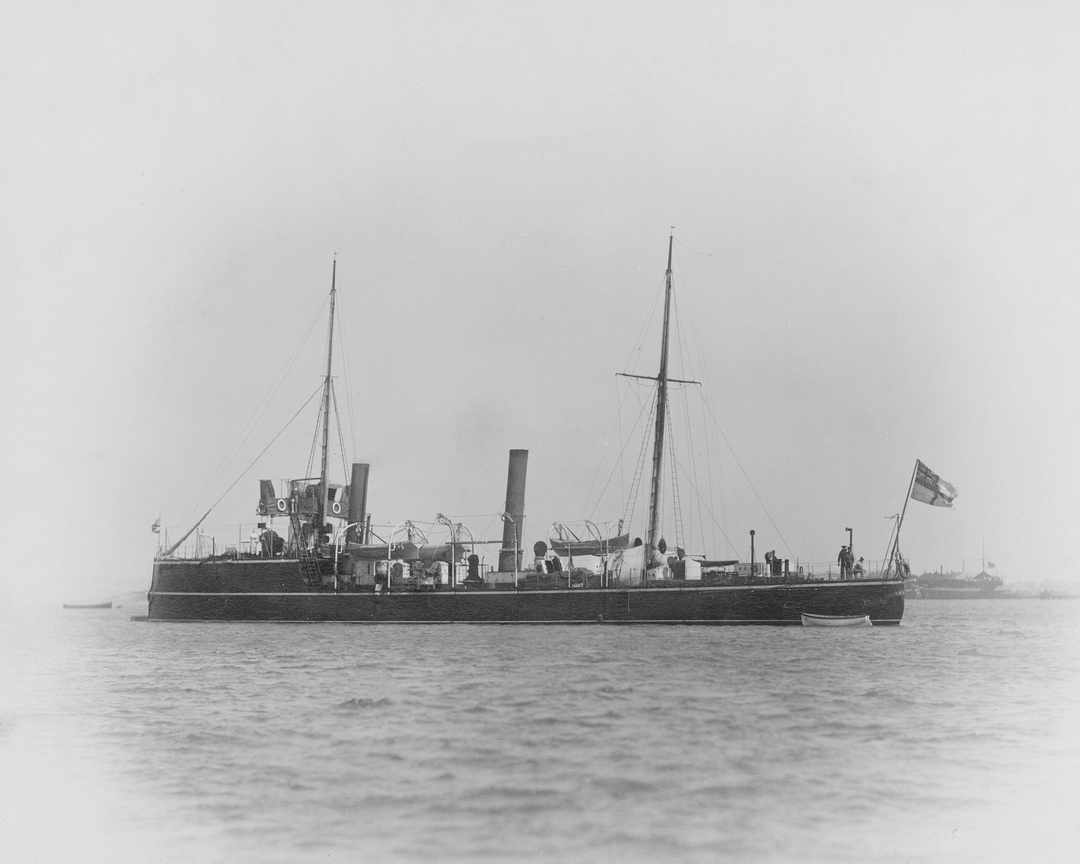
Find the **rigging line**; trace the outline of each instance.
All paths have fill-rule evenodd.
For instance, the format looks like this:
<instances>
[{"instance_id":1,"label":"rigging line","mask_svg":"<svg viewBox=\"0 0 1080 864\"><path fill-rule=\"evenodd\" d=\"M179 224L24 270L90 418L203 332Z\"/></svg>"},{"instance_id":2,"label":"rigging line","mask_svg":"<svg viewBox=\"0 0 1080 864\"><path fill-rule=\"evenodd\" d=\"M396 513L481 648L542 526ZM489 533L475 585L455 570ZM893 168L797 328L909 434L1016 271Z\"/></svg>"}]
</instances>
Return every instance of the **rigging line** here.
<instances>
[{"instance_id":1,"label":"rigging line","mask_svg":"<svg viewBox=\"0 0 1080 864\"><path fill-rule=\"evenodd\" d=\"M236 457L253 432L296 361L328 301L328 296L316 312L301 339L271 384L269 389L257 405L252 415L241 429L235 441L185 512L181 522L185 521L190 513L195 510L204 497Z\"/></svg>"},{"instance_id":2,"label":"rigging line","mask_svg":"<svg viewBox=\"0 0 1080 864\"><path fill-rule=\"evenodd\" d=\"M343 474L346 484L351 483L350 473L348 469L348 459L342 431L340 413L336 401L336 388L331 380L331 394L333 405L336 424L339 437L339 442L341 450L340 454L342 459L343 469Z\"/></svg>"},{"instance_id":3,"label":"rigging line","mask_svg":"<svg viewBox=\"0 0 1080 864\"><path fill-rule=\"evenodd\" d=\"M649 414L643 430L641 447L636 465L629 495L624 513L624 522L627 526L631 525L644 473L644 468L648 453L650 438L649 429L651 428L656 406L651 402Z\"/></svg>"},{"instance_id":4,"label":"rigging line","mask_svg":"<svg viewBox=\"0 0 1080 864\"><path fill-rule=\"evenodd\" d=\"M768 509L765 505L737 456L718 421L707 399L703 398L702 403L713 423L751 488L770 522L787 549L790 557L794 557L790 548L775 523ZM703 346L698 326L698 316L691 311L690 321L698 345ZM701 376L708 386L709 379L707 364L703 363ZM721 493L721 509L725 510L723 487ZM709 253L701 253L685 244L680 244L698 254L706 255ZM718 470L722 473L721 459L717 458ZM689 296L687 296L687 301L692 306ZM704 359L704 351L702 346L701 352ZM726 522L726 515L723 516ZM703 392L703 397L707 394Z\"/></svg>"},{"instance_id":5,"label":"rigging line","mask_svg":"<svg viewBox=\"0 0 1080 864\"><path fill-rule=\"evenodd\" d=\"M694 444L693 427L690 416L689 398L683 398L682 402L688 449L688 456L691 474L694 479L691 485L696 486L696 480L698 476L696 448ZM704 546L704 531L705 523L701 511L700 505L698 505L697 523L702 531L702 536L701 540ZM691 518L689 523L692 531L694 522L693 513L693 508L696 501L692 499L691 504Z\"/></svg>"},{"instance_id":6,"label":"rigging line","mask_svg":"<svg viewBox=\"0 0 1080 864\"><path fill-rule=\"evenodd\" d=\"M663 295L666 288L666 279L663 287L660 292L655 293L652 305L646 318L634 342L630 344L637 346L631 349L631 353L624 365L624 372L636 370L637 366L637 362L640 358L644 345L644 338L645 334L651 325L653 319L656 314L660 299Z\"/></svg>"},{"instance_id":7,"label":"rigging line","mask_svg":"<svg viewBox=\"0 0 1080 864\"><path fill-rule=\"evenodd\" d=\"M338 318L339 342L341 346L343 363L343 373L346 392L346 401L351 435L352 453L357 453L356 438L356 428L351 391L352 389L350 372L351 362L345 328L343 323L344 315L341 305L341 292L339 292L338 301Z\"/></svg>"},{"instance_id":8,"label":"rigging line","mask_svg":"<svg viewBox=\"0 0 1080 864\"><path fill-rule=\"evenodd\" d=\"M579 518L584 518L584 512L592 498L592 494L604 462L603 457L599 462L587 495L582 511L582 516ZM615 427L621 424L622 397L618 396L617 413L616 419L609 431L605 445L604 456L608 451L609 443L615 430ZM619 460L617 456L615 468L619 466ZM622 440L621 435L618 440ZM600 504L598 500L597 506Z\"/></svg>"},{"instance_id":9,"label":"rigging line","mask_svg":"<svg viewBox=\"0 0 1080 864\"><path fill-rule=\"evenodd\" d=\"M704 346L704 342L698 328L698 317L694 308L692 291L681 292L680 299L684 300L688 308L690 326L689 331L693 338L685 341L680 340L680 347L685 348L685 353L680 355L680 359L688 363L691 371L687 377L694 378L698 376L694 367L694 358L691 352L691 346L696 347L702 369L701 377L707 378L708 366ZM681 281L689 287L692 281L688 273L683 276ZM679 262L681 267L681 258Z\"/></svg>"},{"instance_id":10,"label":"rigging line","mask_svg":"<svg viewBox=\"0 0 1080 864\"><path fill-rule=\"evenodd\" d=\"M619 391L618 379L616 378L615 383L617 394L617 404L620 406L617 415L617 420L619 428L619 441L624 443L619 457L616 461L616 467L618 467L620 472L620 502L626 501L625 476L625 464L622 459L621 455L625 448L626 439L623 433L622 420L622 396ZM596 506L600 506L598 502Z\"/></svg>"},{"instance_id":11,"label":"rigging line","mask_svg":"<svg viewBox=\"0 0 1080 864\"><path fill-rule=\"evenodd\" d=\"M701 347L702 342L696 328L696 323L690 291L673 294L673 308L676 324L678 358L681 374L690 379L698 378L691 348L691 343L697 346L702 358L702 379L707 382L707 366L704 362L704 352ZM691 421L689 403L689 398L682 400L692 476L687 476L695 490L695 496L691 503L692 509L695 502L698 508L698 522L704 535L705 520L702 514L702 501L695 479L698 475L696 449L694 445L694 425ZM686 340L681 338L684 331L682 325L681 306L683 297L689 308L691 325L689 332L696 340ZM712 502L712 471L707 470L706 474L709 482L710 500ZM707 453L710 436L706 433L705 438ZM693 523L693 513L691 509L690 528L692 533ZM715 528L713 534L713 548L716 546ZM707 458L706 467L711 469L711 460ZM684 276L682 282L687 285L690 281ZM705 399L705 393L700 391L703 404Z\"/></svg>"},{"instance_id":12,"label":"rigging line","mask_svg":"<svg viewBox=\"0 0 1080 864\"><path fill-rule=\"evenodd\" d=\"M315 454L317 447L323 413L322 404L320 400L320 407L316 418L315 431L312 443L306 470L306 477L312 477Z\"/></svg>"},{"instance_id":13,"label":"rigging line","mask_svg":"<svg viewBox=\"0 0 1080 864\"><path fill-rule=\"evenodd\" d=\"M894 516L884 517L895 521L891 530L885 554L884 562L888 559L891 549L896 531L898 521ZM888 566L886 562L885 566Z\"/></svg>"},{"instance_id":14,"label":"rigging line","mask_svg":"<svg viewBox=\"0 0 1080 864\"><path fill-rule=\"evenodd\" d=\"M681 310L680 299L681 293L672 292L672 310L675 323L677 358L681 374L692 379L693 366L687 359L687 347L682 336ZM680 399L685 421L685 436L688 447L691 468L696 478L696 465L694 455L692 426L689 421L689 398ZM694 523L693 512L693 499L691 502L689 522L682 517L680 499L679 508L677 512L678 520L676 527L677 532L681 530L685 537L687 524L689 524L691 537ZM678 497L677 478L675 463L674 425L671 424L672 432L671 439L673 486ZM684 549L689 547L689 539L684 543Z\"/></svg>"},{"instance_id":15,"label":"rigging line","mask_svg":"<svg viewBox=\"0 0 1080 864\"><path fill-rule=\"evenodd\" d=\"M704 382L700 391L700 403L703 407L707 402L709 384L708 365L705 361L704 343L699 332L691 291L686 291L685 300L688 310L690 340L687 345L688 361L691 373L686 377L697 378L699 374L695 366L691 349L696 349L701 361L700 379ZM713 479L712 435L709 434L708 426L703 422L706 474L708 485L708 499L710 504L716 500ZM720 498L721 521L726 522L723 489L721 485ZM704 535L705 524L700 500L697 501L700 524ZM696 449L691 448L692 469L697 477L696 458ZM689 400L685 402L688 430L693 428L690 418ZM715 519L713 521L711 539L713 549L717 546L716 539ZM702 408L703 421L705 420L704 408ZM721 466L717 464L717 471L721 471Z\"/></svg>"},{"instance_id":16,"label":"rigging line","mask_svg":"<svg viewBox=\"0 0 1080 864\"><path fill-rule=\"evenodd\" d=\"M615 472L623 463L623 457L629 444L629 436L625 437L619 436L623 443L615 463L601 491L593 508L588 517L581 516L585 518L593 519L607 489ZM640 424L641 418L644 411L644 404L642 404L641 409L636 420L630 431L630 435L637 429ZM622 496L622 501L626 500L625 490ZM621 410L619 420L621 426Z\"/></svg>"},{"instance_id":17,"label":"rigging line","mask_svg":"<svg viewBox=\"0 0 1080 864\"><path fill-rule=\"evenodd\" d=\"M651 382L646 386L636 379L626 378L627 384L635 384L637 389L628 389L626 393L632 393L639 403L639 414L628 434L622 439L624 443L620 455L626 451L630 438L638 427L643 413L648 409L649 413L643 432L644 438L643 448L648 444L648 433L649 423L652 419L656 401L654 397L656 390L657 384L655 379L647 379ZM635 489L636 473L641 468L635 467L635 474L631 481L631 496L636 495ZM644 386L649 388L648 400L643 399L641 395ZM621 498L624 502L628 500L625 490Z\"/></svg>"},{"instance_id":18,"label":"rigging line","mask_svg":"<svg viewBox=\"0 0 1080 864\"><path fill-rule=\"evenodd\" d=\"M671 303L671 310L673 322L672 331L674 350L673 367L677 367L678 375L683 378L687 378L685 358L685 347L682 335L679 314L679 296L681 292L675 290L673 285ZM680 273L680 282L683 279Z\"/></svg>"},{"instance_id":19,"label":"rigging line","mask_svg":"<svg viewBox=\"0 0 1080 864\"><path fill-rule=\"evenodd\" d=\"M588 518L593 519L614 474L624 462L624 455L630 443L630 439L641 423L646 403L640 403L638 415L629 433L621 438L622 444L618 458ZM632 514L633 508L630 499L636 499L639 481L638 476L640 469L640 456L635 465L635 472L632 478L629 496L623 491L621 499L624 503L624 507L629 506ZM650 420L655 407L650 400L649 406L650 412L648 416ZM648 432L644 431L643 448L648 442ZM648 419L643 429L648 430ZM628 522L624 509L624 521ZM621 411L620 413L620 427L621 425Z\"/></svg>"},{"instance_id":20,"label":"rigging line","mask_svg":"<svg viewBox=\"0 0 1080 864\"><path fill-rule=\"evenodd\" d=\"M493 514L490 520L485 527L480 535L485 537L489 535L490 530L496 519L501 519L501 514ZM522 539L524 542L524 530L522 533Z\"/></svg>"},{"instance_id":21,"label":"rigging line","mask_svg":"<svg viewBox=\"0 0 1080 864\"><path fill-rule=\"evenodd\" d=\"M705 439L706 461L709 468L707 473L709 488L709 501L716 501L716 493L713 486L713 473L712 469L713 459L712 453L713 443L713 436L709 434L708 428L704 423L705 417L704 398L702 404L703 427L705 431ZM722 524L727 524L722 465L722 460L718 451L716 459L716 467L717 483L719 487L720 507L720 516ZM715 547L715 530L713 536L713 542Z\"/></svg>"},{"instance_id":22,"label":"rigging line","mask_svg":"<svg viewBox=\"0 0 1080 864\"><path fill-rule=\"evenodd\" d=\"M701 370L702 386L706 388L710 387L708 371L707 355L705 351L705 341L702 339L698 324L699 318L694 308L691 290L680 293L676 300L684 300L688 308L689 330L691 338L682 340L682 320L679 316L679 334L680 362L686 362L689 371L684 376L691 379L699 377L695 364L694 350L695 348ZM690 285L691 281L688 276L684 276L682 280L686 285Z\"/></svg>"},{"instance_id":23,"label":"rigging line","mask_svg":"<svg viewBox=\"0 0 1080 864\"><path fill-rule=\"evenodd\" d=\"M682 241L678 238L675 238L675 242L693 252L696 254L706 257L710 257L721 263L721 259L713 253L703 252L692 247Z\"/></svg>"},{"instance_id":24,"label":"rigging line","mask_svg":"<svg viewBox=\"0 0 1080 864\"><path fill-rule=\"evenodd\" d=\"M704 320L695 312L692 291L686 291L684 295L689 313L689 328L692 338L691 342L700 360L701 373L696 373L691 355L691 370L687 377L692 378L700 377L703 382L701 393L702 414L704 422L706 407L710 410L708 400L712 390L704 340L699 329L699 320ZM716 501L716 493L713 487L713 449L717 449L716 462L716 478L719 488L720 518L722 524L727 524L725 492L725 485L723 479L723 469L720 449L714 440L714 436L709 433L707 424L702 423L705 434L706 465L710 467L707 473L709 488L709 502ZM682 267L681 255L676 251L680 265ZM689 284L689 280L685 276L683 280ZM712 538L715 547L715 531Z\"/></svg>"},{"instance_id":25,"label":"rigging line","mask_svg":"<svg viewBox=\"0 0 1080 864\"><path fill-rule=\"evenodd\" d=\"M681 503L677 477L677 471L675 457L675 442L673 425L671 421L671 405L670 400L667 404L668 428L668 437L672 476L672 494L674 527L676 547L686 548L685 537L682 524L681 513ZM685 541L680 544L680 540Z\"/></svg>"},{"instance_id":26,"label":"rigging line","mask_svg":"<svg viewBox=\"0 0 1080 864\"><path fill-rule=\"evenodd\" d=\"M222 494L209 509L208 514L227 495L257 462L265 453L296 418L319 392L322 388L322 383L320 385L282 428L266 446Z\"/></svg>"},{"instance_id":27,"label":"rigging line","mask_svg":"<svg viewBox=\"0 0 1080 864\"><path fill-rule=\"evenodd\" d=\"M700 493L687 474L684 466L678 462L678 467L687 478L694 493L702 507L719 530L723 536L730 550L737 555L739 554L737 550L724 530L722 525L716 522L715 516L701 497Z\"/></svg>"},{"instance_id":28,"label":"rigging line","mask_svg":"<svg viewBox=\"0 0 1080 864\"><path fill-rule=\"evenodd\" d=\"M649 430L656 407L656 401L653 397L657 386L655 379L650 379L650 397L647 401L642 399L638 389L629 390L639 402L639 415L629 433L624 439L624 444L621 452L625 452L630 442L630 438L638 427L642 415L648 408L648 417L642 431L641 448L632 474L630 491L623 494L622 499L624 503L623 518L624 522L629 528L636 508L637 497L640 493L640 485L643 478L644 467L650 436ZM598 500L591 515L595 516L595 507L600 505ZM637 384L635 379L626 379Z\"/></svg>"},{"instance_id":29,"label":"rigging line","mask_svg":"<svg viewBox=\"0 0 1080 864\"><path fill-rule=\"evenodd\" d=\"M634 397L637 401L638 412L638 416L630 430L629 434L622 438L623 444L620 456L626 451L626 447L630 445L630 437L637 428L638 423L647 406L649 410L649 420L651 420L653 411L657 409L656 399L653 399L653 394L657 392L657 380L650 377L648 386L649 390L649 398L648 402L642 399L642 389L633 390L627 389L626 393L633 393ZM630 496L637 496L637 472L641 470L639 461L635 463L634 476L631 477L630 486ZM639 389L647 386L638 379L630 378L626 378L627 382L635 384ZM649 440L648 426L646 426L644 442L642 446L645 447ZM630 503L624 490L622 496L622 500ZM597 500L596 507L600 504ZM592 513L596 512L595 506ZM627 519L627 525L629 525L629 519ZM620 423L622 418L620 413ZM631 511L633 514L633 507Z\"/></svg>"},{"instance_id":30,"label":"rigging line","mask_svg":"<svg viewBox=\"0 0 1080 864\"><path fill-rule=\"evenodd\" d=\"M783 543L789 554L789 558L795 557L785 539L776 524L749 477L742 464L711 410L710 406L709 414L721 436L726 444L734 459L766 515L770 523Z\"/></svg>"}]
</instances>

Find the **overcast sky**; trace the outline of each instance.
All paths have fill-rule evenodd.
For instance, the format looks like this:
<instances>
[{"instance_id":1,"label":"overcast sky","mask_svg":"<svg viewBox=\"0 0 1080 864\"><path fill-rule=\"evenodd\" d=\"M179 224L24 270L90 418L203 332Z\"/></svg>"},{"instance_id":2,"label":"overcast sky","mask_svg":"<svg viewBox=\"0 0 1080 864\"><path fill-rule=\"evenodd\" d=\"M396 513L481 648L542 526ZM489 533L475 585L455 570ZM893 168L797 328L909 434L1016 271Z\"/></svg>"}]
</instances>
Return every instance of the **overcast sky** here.
<instances>
[{"instance_id":1,"label":"overcast sky","mask_svg":"<svg viewBox=\"0 0 1080 864\"><path fill-rule=\"evenodd\" d=\"M903 535L914 569L978 567L981 550L1011 582L1080 576L1077 424L1080 419L1078 248L1080 221L1080 11L1071 3L166 3L1 3L0 8L0 310L4 545L12 589L75 599L149 587L156 516L177 532L229 487L320 383L331 266L336 254L346 357L337 359L348 456L373 464L369 504L376 522L461 517L476 534L499 537L509 448L529 449L526 543L541 539L554 519L618 519L621 474L597 504L619 442L617 371L654 374L659 350L655 327L669 232L676 225L675 280L681 322L698 352L693 369L732 450L696 454L719 470L717 514L740 557L754 528L760 545L809 562L832 559L852 526L858 554L880 558L918 457L961 490L954 511L911 502ZM304 473L316 418L312 410L298 418L207 519L223 542L251 529L259 481ZM245 428L313 321L305 347L253 432ZM211 483L238 439L245 443Z\"/></svg>"}]
</instances>

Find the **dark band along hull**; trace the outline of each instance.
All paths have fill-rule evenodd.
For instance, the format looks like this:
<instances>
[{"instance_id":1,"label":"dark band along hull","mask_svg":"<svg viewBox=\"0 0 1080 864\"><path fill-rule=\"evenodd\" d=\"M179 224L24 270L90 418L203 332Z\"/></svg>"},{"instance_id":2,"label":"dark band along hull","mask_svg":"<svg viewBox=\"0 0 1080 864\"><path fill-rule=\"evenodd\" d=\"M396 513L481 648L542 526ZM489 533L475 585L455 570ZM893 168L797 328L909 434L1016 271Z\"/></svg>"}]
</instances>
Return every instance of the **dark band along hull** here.
<instances>
[{"instance_id":1,"label":"dark band along hull","mask_svg":"<svg viewBox=\"0 0 1080 864\"><path fill-rule=\"evenodd\" d=\"M903 584L897 581L840 582L719 586L680 583L679 587L538 589L499 587L374 592L371 588L342 590L308 588L300 578L296 561L166 561L155 561L148 616L149 620L395 623L625 623L778 624L801 625L801 613L842 616L869 615L874 625L899 624L904 610Z\"/></svg>"}]
</instances>

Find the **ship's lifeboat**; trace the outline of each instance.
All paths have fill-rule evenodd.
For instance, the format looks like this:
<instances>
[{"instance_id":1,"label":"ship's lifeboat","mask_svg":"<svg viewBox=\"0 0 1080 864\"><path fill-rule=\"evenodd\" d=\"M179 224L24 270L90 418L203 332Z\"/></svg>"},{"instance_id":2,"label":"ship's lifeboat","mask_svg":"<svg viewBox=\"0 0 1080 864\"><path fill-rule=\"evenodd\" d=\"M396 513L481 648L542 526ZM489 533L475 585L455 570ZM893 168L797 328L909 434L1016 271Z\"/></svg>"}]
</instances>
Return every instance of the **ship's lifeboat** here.
<instances>
[{"instance_id":1,"label":"ship's lifeboat","mask_svg":"<svg viewBox=\"0 0 1080 864\"><path fill-rule=\"evenodd\" d=\"M826 626L830 627L845 626L873 626L869 615L855 616L841 616L819 615L805 613L801 613L802 626Z\"/></svg>"}]
</instances>

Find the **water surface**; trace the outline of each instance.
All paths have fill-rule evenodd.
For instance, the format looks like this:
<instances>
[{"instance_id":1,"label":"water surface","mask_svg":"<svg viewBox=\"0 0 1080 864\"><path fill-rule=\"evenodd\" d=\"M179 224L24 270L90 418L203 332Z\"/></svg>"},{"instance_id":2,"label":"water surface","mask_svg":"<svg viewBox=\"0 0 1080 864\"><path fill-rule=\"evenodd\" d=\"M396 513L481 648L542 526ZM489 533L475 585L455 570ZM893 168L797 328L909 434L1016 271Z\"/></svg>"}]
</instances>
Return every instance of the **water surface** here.
<instances>
[{"instance_id":1,"label":"water surface","mask_svg":"<svg viewBox=\"0 0 1080 864\"><path fill-rule=\"evenodd\" d=\"M0 848L20 850L19 860L139 862L512 861L1073 861L1080 842L1080 601L912 601L900 628L787 628L644 626L408 626L137 623L124 610L3 613L0 704Z\"/></svg>"}]
</instances>

